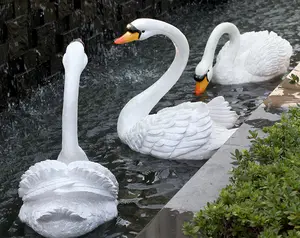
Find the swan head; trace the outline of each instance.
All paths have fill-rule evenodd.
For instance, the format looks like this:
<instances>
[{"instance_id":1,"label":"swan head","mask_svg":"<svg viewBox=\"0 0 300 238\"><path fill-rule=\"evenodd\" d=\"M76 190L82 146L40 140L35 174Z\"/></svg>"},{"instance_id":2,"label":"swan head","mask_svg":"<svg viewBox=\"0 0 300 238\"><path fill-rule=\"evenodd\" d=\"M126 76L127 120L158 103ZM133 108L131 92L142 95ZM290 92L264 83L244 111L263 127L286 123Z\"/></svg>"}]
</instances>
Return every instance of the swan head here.
<instances>
[{"instance_id":1,"label":"swan head","mask_svg":"<svg viewBox=\"0 0 300 238\"><path fill-rule=\"evenodd\" d=\"M80 73L83 71L86 66L88 62L88 59L84 49L84 44L81 39L75 39L67 46L65 54L64 54L62 62L66 72L67 71L69 70L73 72Z\"/></svg>"},{"instance_id":2,"label":"swan head","mask_svg":"<svg viewBox=\"0 0 300 238\"><path fill-rule=\"evenodd\" d=\"M123 44L139 40L145 40L152 36L153 36L159 33L160 26L157 20L144 18L140 18L133 21L126 26L126 33L121 36L114 41L115 44Z\"/></svg>"},{"instance_id":3,"label":"swan head","mask_svg":"<svg viewBox=\"0 0 300 238\"><path fill-rule=\"evenodd\" d=\"M200 62L197 66L195 70L194 79L196 82L195 91L195 95L198 96L203 93L204 93L208 85L211 80L213 73L213 69L212 65L207 65L206 63Z\"/></svg>"}]
</instances>

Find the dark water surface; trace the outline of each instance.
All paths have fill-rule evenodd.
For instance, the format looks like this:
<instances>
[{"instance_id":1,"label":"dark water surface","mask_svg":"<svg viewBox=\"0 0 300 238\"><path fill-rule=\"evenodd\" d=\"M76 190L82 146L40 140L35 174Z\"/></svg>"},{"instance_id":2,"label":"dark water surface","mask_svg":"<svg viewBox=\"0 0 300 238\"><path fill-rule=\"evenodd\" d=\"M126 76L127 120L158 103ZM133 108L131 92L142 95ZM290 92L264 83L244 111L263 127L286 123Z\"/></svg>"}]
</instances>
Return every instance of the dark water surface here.
<instances>
[{"instance_id":1,"label":"dark water surface","mask_svg":"<svg viewBox=\"0 0 300 238\"><path fill-rule=\"evenodd\" d=\"M120 111L127 101L149 86L162 75L172 61L174 54L173 44L163 37L156 37L148 40L125 46L112 46L102 55L97 57L89 64L82 77L79 100L79 142L90 159L108 167L116 176L120 184L119 201L119 217L83 237L134 237L204 163L200 161L196 162L159 160L133 152L119 141L116 130L116 123ZM212 8L205 8L199 5L192 5L179 10L173 16L166 16L165 20L182 30L187 37L190 44L191 51L189 63L183 75L175 86L159 103L153 112L167 106L173 106L185 101L208 100L218 95L223 95L240 115L237 126L241 124L249 115L278 84L280 80L252 85L241 85L231 86L211 85L206 95L199 98L193 97L194 82L192 77L196 64L200 61L208 36L216 25L224 21L230 21L236 24L242 33L251 30L273 30L288 40L294 48L295 54L292 59L291 69L300 57L300 38L298 34L300 30L299 20L300 10L298 1L274 0L235 0ZM34 163L47 159L56 159L61 148L61 121L63 86L63 77L61 80L38 90L32 98L23 102L19 108L12 107L0 114L0 164L1 168L0 179L0 237L40 237L19 222L17 217L21 203L17 193L20 176ZM223 37L222 44L227 39Z\"/></svg>"}]
</instances>

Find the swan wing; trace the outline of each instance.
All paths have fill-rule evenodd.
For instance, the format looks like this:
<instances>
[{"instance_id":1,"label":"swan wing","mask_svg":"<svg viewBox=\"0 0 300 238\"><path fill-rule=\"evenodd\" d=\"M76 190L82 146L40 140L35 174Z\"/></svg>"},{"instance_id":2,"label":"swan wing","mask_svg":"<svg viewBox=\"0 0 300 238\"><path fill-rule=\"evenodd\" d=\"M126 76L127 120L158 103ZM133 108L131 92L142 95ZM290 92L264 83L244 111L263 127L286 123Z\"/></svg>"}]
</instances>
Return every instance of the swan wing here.
<instances>
[{"instance_id":1,"label":"swan wing","mask_svg":"<svg viewBox=\"0 0 300 238\"><path fill-rule=\"evenodd\" d=\"M86 173L88 173L88 171L95 172L99 177L106 177L110 182L111 180L112 185L118 189L119 184L118 184L117 180L111 171L105 167L98 163L93 162L89 161L75 161L71 163L70 163L68 167L69 167L69 170L74 171L79 170L83 171L87 171Z\"/></svg>"},{"instance_id":2,"label":"swan wing","mask_svg":"<svg viewBox=\"0 0 300 238\"><path fill-rule=\"evenodd\" d=\"M282 38L275 33L266 31L262 31L260 32L253 32L250 34L245 35L244 39L250 40L250 38L255 39L255 43L253 43L249 50L248 54L245 60L244 67L253 75L262 77L266 76L270 76L285 72L289 66L290 58L292 54L292 47L288 41ZM243 46L247 48L247 45Z\"/></svg>"},{"instance_id":3,"label":"swan wing","mask_svg":"<svg viewBox=\"0 0 300 238\"><path fill-rule=\"evenodd\" d=\"M222 96L217 96L207 103L207 106L209 111L209 115L213 121L215 123L220 126L228 129L233 127L236 122L238 118L238 116L236 112L231 110L231 107L229 106L229 102L225 100L226 99ZM200 107L203 102L187 102L178 105L174 107L170 107L162 109L159 113L170 111L177 110L182 109L186 109L195 110Z\"/></svg>"},{"instance_id":4,"label":"swan wing","mask_svg":"<svg viewBox=\"0 0 300 238\"><path fill-rule=\"evenodd\" d=\"M155 157L166 159L174 159L182 157L184 155L203 147L209 142L212 131L212 121L210 117L208 108L205 103L199 102L195 104L188 102L176 106L167 108L160 110L157 114L149 115L135 125L127 134L127 143L132 149L145 154L150 154Z\"/></svg>"},{"instance_id":5,"label":"swan wing","mask_svg":"<svg viewBox=\"0 0 300 238\"><path fill-rule=\"evenodd\" d=\"M70 179L72 179L77 182L72 186L72 189L69 188L65 191L68 193L72 192L76 193L85 191L87 193L94 194L114 200L116 200L118 196L118 192L119 186L117 181L115 177L108 169L101 165L97 163L89 161L76 161L69 164L68 169L69 167L69 175ZM64 189L56 190L56 192L65 193Z\"/></svg>"},{"instance_id":6,"label":"swan wing","mask_svg":"<svg viewBox=\"0 0 300 238\"><path fill-rule=\"evenodd\" d=\"M65 178L65 174L67 167L67 165L63 163L56 160L47 160L37 163L32 166L21 176L21 180L19 186L19 196L22 197L28 194L37 188L40 184L49 182L49 177L53 181L57 180L61 180L62 184L63 183L67 182L65 181L62 182L62 178ZM50 185L56 187L57 183Z\"/></svg>"}]
</instances>

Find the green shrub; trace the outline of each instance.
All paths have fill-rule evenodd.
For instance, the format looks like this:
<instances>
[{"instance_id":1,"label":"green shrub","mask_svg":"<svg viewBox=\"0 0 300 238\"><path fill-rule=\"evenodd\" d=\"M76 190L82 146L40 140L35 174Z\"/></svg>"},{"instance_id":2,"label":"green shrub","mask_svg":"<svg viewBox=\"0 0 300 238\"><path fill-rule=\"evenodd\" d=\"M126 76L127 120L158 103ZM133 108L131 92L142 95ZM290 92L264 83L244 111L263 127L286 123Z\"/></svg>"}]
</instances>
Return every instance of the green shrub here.
<instances>
[{"instance_id":1,"label":"green shrub","mask_svg":"<svg viewBox=\"0 0 300 238\"><path fill-rule=\"evenodd\" d=\"M206 207L195 215L192 221L184 224L183 228L184 234L193 237L231 238L229 237L250 238L254 237L269 238L300 237L300 107L296 108L292 108L285 114L283 114L281 120L270 127L263 128L263 131L267 134L265 138L260 138L256 132L250 130L251 149L240 151L236 150L233 156L238 165L233 169L230 184L222 190L218 199L213 203L208 203Z\"/></svg>"}]
</instances>

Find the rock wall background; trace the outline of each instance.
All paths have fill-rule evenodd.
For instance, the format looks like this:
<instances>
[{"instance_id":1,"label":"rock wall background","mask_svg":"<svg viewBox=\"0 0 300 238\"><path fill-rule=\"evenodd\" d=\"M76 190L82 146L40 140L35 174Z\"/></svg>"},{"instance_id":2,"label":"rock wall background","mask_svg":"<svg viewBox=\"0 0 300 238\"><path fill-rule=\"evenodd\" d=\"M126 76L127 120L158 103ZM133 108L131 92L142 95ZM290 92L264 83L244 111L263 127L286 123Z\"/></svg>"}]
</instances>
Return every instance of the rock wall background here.
<instances>
[{"instance_id":1,"label":"rock wall background","mask_svg":"<svg viewBox=\"0 0 300 238\"><path fill-rule=\"evenodd\" d=\"M84 41L86 45L86 49L88 53L94 52L98 49L97 45L110 41L114 38L114 32L123 32L125 24L138 17L151 17L158 18L165 13L179 6L190 2L190 0L0 0L0 111L7 106L8 102L15 101L29 94L33 89L54 79L58 76L62 69L61 58L67 44L74 38L81 37Z\"/></svg>"}]
</instances>

